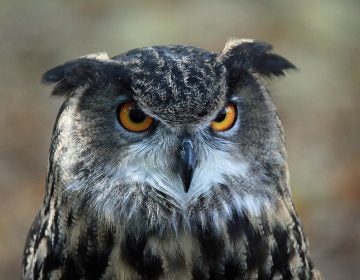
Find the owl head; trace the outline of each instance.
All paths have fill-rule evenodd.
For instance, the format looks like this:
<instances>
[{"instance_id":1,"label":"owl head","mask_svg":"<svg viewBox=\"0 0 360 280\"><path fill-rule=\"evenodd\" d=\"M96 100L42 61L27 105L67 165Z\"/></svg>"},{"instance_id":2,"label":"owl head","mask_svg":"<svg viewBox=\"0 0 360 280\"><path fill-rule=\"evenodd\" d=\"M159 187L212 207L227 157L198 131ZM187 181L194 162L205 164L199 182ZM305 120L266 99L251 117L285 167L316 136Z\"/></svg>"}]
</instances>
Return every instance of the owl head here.
<instances>
[{"instance_id":1,"label":"owl head","mask_svg":"<svg viewBox=\"0 0 360 280\"><path fill-rule=\"evenodd\" d=\"M197 224L202 223L210 214L212 221L222 213L229 216L232 211L249 211L254 214L288 193L286 158L282 128L274 106L264 85L264 77L284 75L284 70L295 69L294 65L284 58L271 52L271 46L265 42L249 40L230 40L220 54L189 46L160 46L135 49L111 58L104 54L90 55L73 60L47 71L42 78L44 83L55 83L53 94L66 97L58 115L53 134L49 168L57 177L56 193L71 205L82 208L111 222L126 221L132 225L142 226L146 223L147 228L171 226L177 228L195 219Z\"/></svg>"}]
</instances>

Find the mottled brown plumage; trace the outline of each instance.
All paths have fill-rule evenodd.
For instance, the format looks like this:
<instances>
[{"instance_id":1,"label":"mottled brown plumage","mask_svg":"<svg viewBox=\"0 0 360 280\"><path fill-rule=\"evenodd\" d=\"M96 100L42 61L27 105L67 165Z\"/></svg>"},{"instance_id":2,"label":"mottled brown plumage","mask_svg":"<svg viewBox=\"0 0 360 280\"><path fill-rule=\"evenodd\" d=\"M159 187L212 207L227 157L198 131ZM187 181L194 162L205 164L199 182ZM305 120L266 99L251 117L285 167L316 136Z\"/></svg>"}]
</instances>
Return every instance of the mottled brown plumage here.
<instances>
[{"instance_id":1,"label":"mottled brown plumage","mask_svg":"<svg viewBox=\"0 0 360 280\"><path fill-rule=\"evenodd\" d=\"M52 138L44 203L29 232L23 259L22 279L276 279L320 279L320 275L314 267L310 257L309 248L291 199L283 129L275 108L264 86L263 76L284 75L284 71L296 67L284 58L270 52L271 46L263 42L250 40L230 40L220 54L187 46L165 46L136 49L110 59L104 54L83 57L49 70L43 77L44 83L56 83L53 94L66 96L57 118ZM136 123L141 123L147 116L153 120L149 127L139 132L132 131L116 116L127 101L137 105L131 118ZM236 117L222 132L210 124L226 120L228 104L232 104Z\"/></svg>"}]
</instances>

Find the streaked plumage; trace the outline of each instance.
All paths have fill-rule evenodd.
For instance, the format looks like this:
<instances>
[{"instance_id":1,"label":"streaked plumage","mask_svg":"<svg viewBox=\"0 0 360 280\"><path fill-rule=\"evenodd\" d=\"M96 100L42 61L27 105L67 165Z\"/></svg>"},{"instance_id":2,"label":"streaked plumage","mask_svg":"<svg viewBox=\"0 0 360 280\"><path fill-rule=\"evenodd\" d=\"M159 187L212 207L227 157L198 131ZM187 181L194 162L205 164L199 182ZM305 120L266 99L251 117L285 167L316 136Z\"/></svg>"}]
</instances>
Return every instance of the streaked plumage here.
<instances>
[{"instance_id":1,"label":"streaked plumage","mask_svg":"<svg viewBox=\"0 0 360 280\"><path fill-rule=\"evenodd\" d=\"M295 68L288 60L270 52L271 46L263 42L248 40L230 40L220 54L188 46L165 46L136 49L110 59L104 54L83 57L49 70L43 77L44 83L56 83L54 94L66 97L57 118L51 144L44 203L29 233L24 254L22 276L25 279L321 279L310 258L308 245L291 200L283 130L275 108L264 85L263 77L283 75L285 70ZM153 120L152 126L141 132L133 132L120 123L117 116L120 106L128 101L144 112L134 118L141 122L144 113ZM210 126L230 103L235 106L236 120L224 131L216 131Z\"/></svg>"}]
</instances>

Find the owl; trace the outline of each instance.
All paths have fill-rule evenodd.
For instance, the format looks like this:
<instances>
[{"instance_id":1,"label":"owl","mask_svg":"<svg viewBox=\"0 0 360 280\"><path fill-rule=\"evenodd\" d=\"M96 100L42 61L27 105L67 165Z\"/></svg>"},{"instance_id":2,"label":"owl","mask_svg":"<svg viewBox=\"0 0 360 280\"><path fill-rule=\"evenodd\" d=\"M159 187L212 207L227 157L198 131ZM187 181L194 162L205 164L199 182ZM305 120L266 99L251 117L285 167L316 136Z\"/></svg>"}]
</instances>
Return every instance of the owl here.
<instances>
[{"instance_id":1,"label":"owl","mask_svg":"<svg viewBox=\"0 0 360 280\"><path fill-rule=\"evenodd\" d=\"M50 149L44 202L28 234L22 265L22 279L30 280L45 279L195 279L321 279L320 273L315 269L310 256L308 244L291 198L283 128L265 85L270 77L284 75L284 70L297 68L286 59L271 52L271 46L263 41L231 39L220 53L182 45L159 46L134 49L112 58L103 53L81 57L54 68L44 74L42 81L47 84L55 84L52 94L65 97L54 126Z\"/></svg>"}]
</instances>

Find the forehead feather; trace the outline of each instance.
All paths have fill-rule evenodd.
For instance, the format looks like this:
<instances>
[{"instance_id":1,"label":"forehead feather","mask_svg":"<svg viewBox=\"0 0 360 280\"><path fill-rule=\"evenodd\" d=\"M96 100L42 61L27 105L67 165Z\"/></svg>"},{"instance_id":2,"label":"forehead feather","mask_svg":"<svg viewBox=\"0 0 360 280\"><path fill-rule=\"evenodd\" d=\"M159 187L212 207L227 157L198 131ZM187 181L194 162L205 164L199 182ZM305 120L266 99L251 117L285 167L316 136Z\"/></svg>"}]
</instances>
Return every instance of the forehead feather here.
<instances>
[{"instance_id":1,"label":"forehead feather","mask_svg":"<svg viewBox=\"0 0 360 280\"><path fill-rule=\"evenodd\" d=\"M133 97L144 107L155 115L164 120L171 123L195 123L201 119L211 114L217 109L223 105L226 93L226 83L225 68L217 59L217 54L212 52L192 47L184 46L159 46L132 50L113 59L117 60L127 68L130 73L130 86L134 95Z\"/></svg>"}]
</instances>

